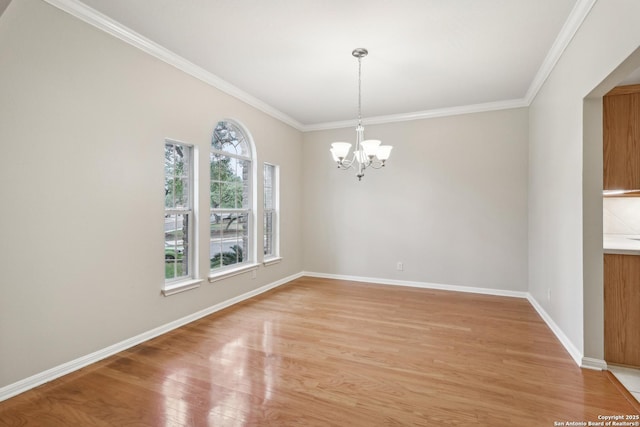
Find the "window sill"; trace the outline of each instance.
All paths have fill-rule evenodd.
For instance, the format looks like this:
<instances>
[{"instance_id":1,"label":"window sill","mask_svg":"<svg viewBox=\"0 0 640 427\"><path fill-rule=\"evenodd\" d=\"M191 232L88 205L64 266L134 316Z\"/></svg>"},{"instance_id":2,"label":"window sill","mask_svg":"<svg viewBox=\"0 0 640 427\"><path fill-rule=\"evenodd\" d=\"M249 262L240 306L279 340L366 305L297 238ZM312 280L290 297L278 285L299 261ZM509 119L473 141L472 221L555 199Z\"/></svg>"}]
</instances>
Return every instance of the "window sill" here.
<instances>
[{"instance_id":1,"label":"window sill","mask_svg":"<svg viewBox=\"0 0 640 427\"><path fill-rule=\"evenodd\" d=\"M268 266L276 264L282 261L284 259L281 257L268 257L270 258L265 258L263 261L263 265L266 266Z\"/></svg>"},{"instance_id":2,"label":"window sill","mask_svg":"<svg viewBox=\"0 0 640 427\"><path fill-rule=\"evenodd\" d=\"M203 281L203 279L190 279L192 280L183 281L166 285L162 291L161 291L164 296L169 296L186 291L193 289L198 288Z\"/></svg>"},{"instance_id":3,"label":"window sill","mask_svg":"<svg viewBox=\"0 0 640 427\"><path fill-rule=\"evenodd\" d=\"M247 272L257 270L260 264L253 263L239 267L228 269L211 274L208 279L210 283L218 281L241 274Z\"/></svg>"}]
</instances>

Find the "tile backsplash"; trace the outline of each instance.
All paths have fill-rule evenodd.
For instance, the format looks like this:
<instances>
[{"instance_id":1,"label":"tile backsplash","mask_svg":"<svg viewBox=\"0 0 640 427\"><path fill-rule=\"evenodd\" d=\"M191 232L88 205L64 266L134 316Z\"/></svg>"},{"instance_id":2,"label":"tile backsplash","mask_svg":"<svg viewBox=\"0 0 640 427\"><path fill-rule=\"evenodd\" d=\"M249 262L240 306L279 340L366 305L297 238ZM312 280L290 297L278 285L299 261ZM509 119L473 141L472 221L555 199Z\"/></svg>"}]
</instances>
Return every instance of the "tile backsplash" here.
<instances>
[{"instance_id":1,"label":"tile backsplash","mask_svg":"<svg viewBox=\"0 0 640 427\"><path fill-rule=\"evenodd\" d=\"M640 235L640 197L605 197L603 200L603 234L617 234Z\"/></svg>"}]
</instances>

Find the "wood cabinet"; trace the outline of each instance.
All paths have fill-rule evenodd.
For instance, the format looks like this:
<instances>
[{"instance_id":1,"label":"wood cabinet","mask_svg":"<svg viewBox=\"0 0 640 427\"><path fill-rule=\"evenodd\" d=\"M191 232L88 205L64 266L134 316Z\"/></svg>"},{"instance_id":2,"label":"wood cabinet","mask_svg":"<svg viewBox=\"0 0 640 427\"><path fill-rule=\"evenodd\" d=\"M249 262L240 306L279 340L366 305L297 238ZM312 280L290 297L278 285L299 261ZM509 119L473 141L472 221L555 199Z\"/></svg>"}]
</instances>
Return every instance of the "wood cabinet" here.
<instances>
[{"instance_id":1,"label":"wood cabinet","mask_svg":"<svg viewBox=\"0 0 640 427\"><path fill-rule=\"evenodd\" d=\"M605 360L609 363L620 364L640 367L640 255L624 255L604 254L604 314Z\"/></svg>"},{"instance_id":2,"label":"wood cabinet","mask_svg":"<svg viewBox=\"0 0 640 427\"><path fill-rule=\"evenodd\" d=\"M604 168L603 183L604 190L635 190L640 189L640 85L618 86L603 97L603 164Z\"/></svg>"}]
</instances>

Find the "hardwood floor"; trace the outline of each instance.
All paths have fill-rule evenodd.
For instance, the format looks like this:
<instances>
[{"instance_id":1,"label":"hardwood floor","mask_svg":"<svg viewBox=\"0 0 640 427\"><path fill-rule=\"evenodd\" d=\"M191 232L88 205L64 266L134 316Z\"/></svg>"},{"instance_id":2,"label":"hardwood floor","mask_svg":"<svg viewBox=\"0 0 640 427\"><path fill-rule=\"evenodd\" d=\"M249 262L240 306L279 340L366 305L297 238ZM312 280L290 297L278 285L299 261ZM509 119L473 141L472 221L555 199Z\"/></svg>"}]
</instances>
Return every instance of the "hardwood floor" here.
<instances>
[{"instance_id":1,"label":"hardwood floor","mask_svg":"<svg viewBox=\"0 0 640 427\"><path fill-rule=\"evenodd\" d=\"M605 373L579 369L529 303L523 299L376 285L311 278L302 278L267 293L207 317L35 389L0 403L0 426L334 426L555 426L554 422L599 421L598 415L633 415L639 412Z\"/></svg>"}]
</instances>

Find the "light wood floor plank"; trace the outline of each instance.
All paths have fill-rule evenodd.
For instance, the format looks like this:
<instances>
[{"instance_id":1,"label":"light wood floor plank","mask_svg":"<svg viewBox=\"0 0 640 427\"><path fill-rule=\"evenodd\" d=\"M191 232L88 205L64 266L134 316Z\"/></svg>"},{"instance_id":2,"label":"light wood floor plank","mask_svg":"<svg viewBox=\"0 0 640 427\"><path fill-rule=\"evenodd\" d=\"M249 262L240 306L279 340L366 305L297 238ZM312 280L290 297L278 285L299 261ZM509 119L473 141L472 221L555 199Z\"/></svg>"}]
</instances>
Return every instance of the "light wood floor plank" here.
<instances>
[{"instance_id":1,"label":"light wood floor plank","mask_svg":"<svg viewBox=\"0 0 640 427\"><path fill-rule=\"evenodd\" d=\"M597 421L599 415L638 414L631 401L605 373L579 369L529 303L521 299L431 290L385 286L312 278L301 278L272 291L202 319L9 400L0 403L0 426L315 426L554 426L554 422Z\"/></svg>"}]
</instances>

